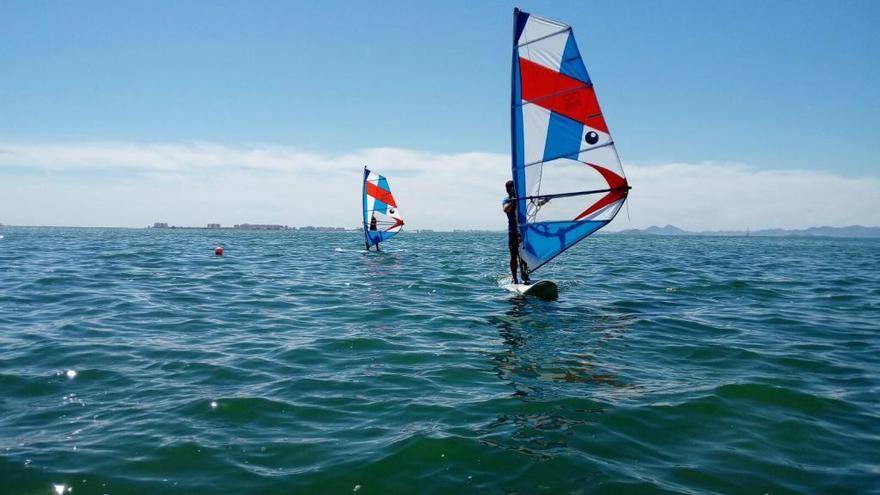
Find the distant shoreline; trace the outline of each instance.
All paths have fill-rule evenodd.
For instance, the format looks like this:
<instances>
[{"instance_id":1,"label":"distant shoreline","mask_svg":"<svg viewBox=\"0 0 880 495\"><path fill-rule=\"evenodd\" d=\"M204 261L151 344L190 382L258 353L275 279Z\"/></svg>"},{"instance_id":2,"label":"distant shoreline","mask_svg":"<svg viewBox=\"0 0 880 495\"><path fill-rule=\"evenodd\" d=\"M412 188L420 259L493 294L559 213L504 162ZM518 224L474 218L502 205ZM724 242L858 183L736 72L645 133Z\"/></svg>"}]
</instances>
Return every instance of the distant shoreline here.
<instances>
[{"instance_id":1,"label":"distant shoreline","mask_svg":"<svg viewBox=\"0 0 880 495\"><path fill-rule=\"evenodd\" d=\"M608 232L609 235L699 236L728 237L814 237L837 238L880 238L880 227L869 227L858 225L839 227L822 226L803 229L761 229L753 231L749 230L742 231L738 230L692 231L687 231L671 225L667 225L663 227L653 226L643 229L630 229L614 232Z\"/></svg>"},{"instance_id":2,"label":"distant shoreline","mask_svg":"<svg viewBox=\"0 0 880 495\"><path fill-rule=\"evenodd\" d=\"M826 238L880 239L880 227L853 226L841 227L813 227L805 229L763 229L752 231L687 231L671 225L663 227L652 226L645 229L629 229L617 231L598 231L596 235L609 236L647 236L680 237L696 236L703 237L744 237L777 238L781 237ZM0 224L0 228L11 229L19 228L46 229L117 229L173 231L271 231L334 233L346 233L361 232L360 228L329 227L321 226L294 226L262 224L241 224L224 227L216 227L173 226L161 227L150 226L144 227L74 226L50 225L18 225ZM452 234L504 234L506 230L464 229L443 230L427 229L410 229L401 232L408 234L431 234L435 233Z\"/></svg>"}]
</instances>

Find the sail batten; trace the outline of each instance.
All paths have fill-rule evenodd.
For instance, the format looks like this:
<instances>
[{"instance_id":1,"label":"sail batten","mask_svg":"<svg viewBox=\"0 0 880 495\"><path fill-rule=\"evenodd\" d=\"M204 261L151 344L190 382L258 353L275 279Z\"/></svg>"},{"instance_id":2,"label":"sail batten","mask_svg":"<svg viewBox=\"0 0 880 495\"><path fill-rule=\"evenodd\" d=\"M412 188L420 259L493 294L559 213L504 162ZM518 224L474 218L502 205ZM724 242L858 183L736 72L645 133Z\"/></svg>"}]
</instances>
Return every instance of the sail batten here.
<instances>
[{"instance_id":1,"label":"sail batten","mask_svg":"<svg viewBox=\"0 0 880 495\"><path fill-rule=\"evenodd\" d=\"M526 41L516 46L516 48L520 48L525 47L531 44L543 41L543 40L569 32L571 29L569 26L555 32L538 37L538 38Z\"/></svg>"},{"instance_id":2,"label":"sail batten","mask_svg":"<svg viewBox=\"0 0 880 495\"><path fill-rule=\"evenodd\" d=\"M583 239L605 226L614 218L627 198L629 187L592 81L581 56L571 27L556 21L532 15L517 9L514 13L514 30L511 87L512 174L517 197L517 217L520 236L519 255L525 263L527 272L532 272Z\"/></svg>"},{"instance_id":3,"label":"sail batten","mask_svg":"<svg viewBox=\"0 0 880 495\"><path fill-rule=\"evenodd\" d=\"M600 145L584 148L571 152L567 152L547 159L537 160L536 161L524 164L524 167L529 167L535 165L540 165L560 159L567 158L572 160L581 161L581 163L587 163L576 158L582 153L614 145L613 140Z\"/></svg>"}]
</instances>

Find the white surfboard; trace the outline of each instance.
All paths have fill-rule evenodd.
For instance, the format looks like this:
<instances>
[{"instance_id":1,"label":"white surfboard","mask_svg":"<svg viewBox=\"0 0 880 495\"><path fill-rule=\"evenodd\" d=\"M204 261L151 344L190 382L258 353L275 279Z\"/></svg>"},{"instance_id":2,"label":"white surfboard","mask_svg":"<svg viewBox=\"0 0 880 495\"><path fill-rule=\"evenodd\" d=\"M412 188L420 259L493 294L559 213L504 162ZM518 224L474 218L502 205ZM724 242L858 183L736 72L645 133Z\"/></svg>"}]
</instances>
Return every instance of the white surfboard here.
<instances>
[{"instance_id":1,"label":"white surfboard","mask_svg":"<svg viewBox=\"0 0 880 495\"><path fill-rule=\"evenodd\" d=\"M555 300L558 296L558 287L554 282L546 280L540 280L527 285L525 284L510 284L506 286L507 289L521 295L533 296L545 300Z\"/></svg>"}]
</instances>

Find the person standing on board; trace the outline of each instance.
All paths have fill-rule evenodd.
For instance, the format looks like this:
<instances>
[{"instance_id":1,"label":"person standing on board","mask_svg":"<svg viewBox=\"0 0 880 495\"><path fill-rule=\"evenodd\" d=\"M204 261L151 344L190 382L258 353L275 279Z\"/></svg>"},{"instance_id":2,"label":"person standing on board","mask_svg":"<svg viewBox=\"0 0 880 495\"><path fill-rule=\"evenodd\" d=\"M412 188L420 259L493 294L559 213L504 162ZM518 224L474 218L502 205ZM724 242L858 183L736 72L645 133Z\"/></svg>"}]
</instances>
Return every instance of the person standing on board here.
<instances>
[{"instance_id":1,"label":"person standing on board","mask_svg":"<svg viewBox=\"0 0 880 495\"><path fill-rule=\"evenodd\" d=\"M520 263L518 252L518 248L520 239L517 222L516 199L514 184L513 180L508 180L505 185L508 195L502 202L502 210L507 215L508 223L508 244L510 256L510 267L513 283L518 285L517 270L518 265L524 284L530 284L526 270L525 263Z\"/></svg>"},{"instance_id":2,"label":"person standing on board","mask_svg":"<svg viewBox=\"0 0 880 495\"><path fill-rule=\"evenodd\" d=\"M375 213L372 213L369 229L371 231L377 231L377 219L375 215ZM376 246L376 251L378 252L380 251L379 247L379 243L377 241ZM369 243L367 246L367 250L369 250Z\"/></svg>"}]
</instances>

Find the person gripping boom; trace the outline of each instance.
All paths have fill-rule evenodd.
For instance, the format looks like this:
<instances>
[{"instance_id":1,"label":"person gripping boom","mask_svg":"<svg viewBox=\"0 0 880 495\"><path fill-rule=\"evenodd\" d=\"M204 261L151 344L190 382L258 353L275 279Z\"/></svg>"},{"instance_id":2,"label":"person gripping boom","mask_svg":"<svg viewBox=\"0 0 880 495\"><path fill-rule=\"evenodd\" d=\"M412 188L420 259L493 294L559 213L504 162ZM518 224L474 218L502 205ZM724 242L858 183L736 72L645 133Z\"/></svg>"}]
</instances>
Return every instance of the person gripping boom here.
<instances>
[{"instance_id":1,"label":"person gripping boom","mask_svg":"<svg viewBox=\"0 0 880 495\"><path fill-rule=\"evenodd\" d=\"M510 267L513 283L518 285L517 270L518 265L524 285L530 283L525 262L519 259L518 251L520 238L517 221L517 207L516 194L513 180L508 180L505 185L508 195L502 202L502 210L507 215L508 223L508 244L510 256Z\"/></svg>"},{"instance_id":2,"label":"person gripping boom","mask_svg":"<svg viewBox=\"0 0 880 495\"><path fill-rule=\"evenodd\" d=\"M372 213L371 220L369 226L369 230L372 231L377 231L377 218L374 213ZM380 251L379 247L379 243L377 241L376 246L376 252ZM369 250L370 246L368 242L367 246L367 250Z\"/></svg>"}]
</instances>

